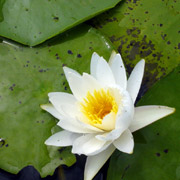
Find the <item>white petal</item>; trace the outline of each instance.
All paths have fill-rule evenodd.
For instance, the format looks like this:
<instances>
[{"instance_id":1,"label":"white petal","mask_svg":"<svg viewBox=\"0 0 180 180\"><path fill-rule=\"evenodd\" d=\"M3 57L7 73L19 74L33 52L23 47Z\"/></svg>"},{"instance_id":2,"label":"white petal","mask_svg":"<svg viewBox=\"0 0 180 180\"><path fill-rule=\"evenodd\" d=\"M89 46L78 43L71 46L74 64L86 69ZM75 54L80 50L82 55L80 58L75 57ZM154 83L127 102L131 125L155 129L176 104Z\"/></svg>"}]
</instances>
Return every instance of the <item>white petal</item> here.
<instances>
[{"instance_id":1,"label":"white petal","mask_svg":"<svg viewBox=\"0 0 180 180\"><path fill-rule=\"evenodd\" d=\"M105 133L97 135L96 136L97 139L105 141L113 141L119 137L127 128L122 127L122 128L115 129L107 133Z\"/></svg>"},{"instance_id":2,"label":"white petal","mask_svg":"<svg viewBox=\"0 0 180 180\"><path fill-rule=\"evenodd\" d=\"M68 107L68 111L70 115L71 112L71 114L75 111L76 107L75 104L77 100L76 101L75 97L71 94L60 92L53 92L55 93L50 93L48 94L49 98L50 101L58 112L63 115L67 115L67 113L65 111L65 107ZM70 108L71 110L70 112L69 110Z\"/></svg>"},{"instance_id":3,"label":"white petal","mask_svg":"<svg viewBox=\"0 0 180 180\"><path fill-rule=\"evenodd\" d=\"M72 69L67 67L63 67L64 72L67 80L69 79L69 74L71 74L72 73L78 75L76 76L81 76L78 72Z\"/></svg>"},{"instance_id":4,"label":"white petal","mask_svg":"<svg viewBox=\"0 0 180 180\"><path fill-rule=\"evenodd\" d=\"M90 93L94 93L94 90L98 90L98 89L102 88L102 87L98 81L92 76L86 73L83 73L82 79L83 77L82 84L83 89L84 88L85 95L86 97L88 90Z\"/></svg>"},{"instance_id":5,"label":"white petal","mask_svg":"<svg viewBox=\"0 0 180 180\"><path fill-rule=\"evenodd\" d=\"M71 72L72 71L67 71L66 73L67 68L64 68L64 71L69 84L71 90L73 94L77 100L81 100L83 95L85 94L84 91L83 87L82 86L82 78L79 74Z\"/></svg>"},{"instance_id":6,"label":"white petal","mask_svg":"<svg viewBox=\"0 0 180 180\"><path fill-rule=\"evenodd\" d=\"M64 147L65 146L69 146L73 144L74 140L80 136L79 134L73 133L72 133L64 130L59 132L55 134L54 134L49 138L45 141L46 146L47 145L58 146Z\"/></svg>"},{"instance_id":7,"label":"white petal","mask_svg":"<svg viewBox=\"0 0 180 180\"><path fill-rule=\"evenodd\" d=\"M62 92L50 92L52 93L48 93L49 98L55 98L58 100L55 100L60 102L58 103L64 104L62 103L67 103L72 104L73 102L73 104L77 101L73 95L68 93Z\"/></svg>"},{"instance_id":8,"label":"white petal","mask_svg":"<svg viewBox=\"0 0 180 180\"><path fill-rule=\"evenodd\" d=\"M71 104L72 105L68 104L63 104L62 106L61 104L61 109L64 114L63 113L64 116L73 118L78 116L80 113L78 110L77 106L74 104L75 105Z\"/></svg>"},{"instance_id":9,"label":"white petal","mask_svg":"<svg viewBox=\"0 0 180 180\"><path fill-rule=\"evenodd\" d=\"M92 55L90 69L91 75L96 78L96 73L98 61L100 58L100 57L95 51Z\"/></svg>"},{"instance_id":10,"label":"white petal","mask_svg":"<svg viewBox=\"0 0 180 180\"><path fill-rule=\"evenodd\" d=\"M108 62L111 67L113 60L116 55L116 52L113 50L109 59L109 62Z\"/></svg>"},{"instance_id":11,"label":"white petal","mask_svg":"<svg viewBox=\"0 0 180 180\"><path fill-rule=\"evenodd\" d=\"M135 101L137 96L140 88L144 72L145 61L143 60L141 60L141 61L137 63L137 64L131 73L131 74L128 80L127 85L127 90L131 96L133 100L134 103Z\"/></svg>"},{"instance_id":12,"label":"white petal","mask_svg":"<svg viewBox=\"0 0 180 180\"><path fill-rule=\"evenodd\" d=\"M117 129L122 128L127 129L131 123L132 120L134 115L134 106L132 100L127 91L124 91L123 94L122 103L122 107L119 107L118 114L117 112L116 122L115 129Z\"/></svg>"},{"instance_id":13,"label":"white petal","mask_svg":"<svg viewBox=\"0 0 180 180\"><path fill-rule=\"evenodd\" d=\"M114 97L117 104L119 107L122 103L122 98L124 97L123 94L124 91L128 93L128 92L124 90L120 87L111 87L113 88L109 88L110 94Z\"/></svg>"},{"instance_id":14,"label":"white petal","mask_svg":"<svg viewBox=\"0 0 180 180\"><path fill-rule=\"evenodd\" d=\"M77 120L82 127L86 128L90 131L92 132L90 133L99 133L100 131L100 133L104 132L104 131L91 125L87 123L85 123L82 121L78 119L79 120Z\"/></svg>"},{"instance_id":15,"label":"white petal","mask_svg":"<svg viewBox=\"0 0 180 180\"><path fill-rule=\"evenodd\" d=\"M108 114L103 118L102 123L103 130L104 129L108 130L106 131L111 130L115 128L115 124L116 114L113 112L112 112Z\"/></svg>"},{"instance_id":16,"label":"white petal","mask_svg":"<svg viewBox=\"0 0 180 180\"><path fill-rule=\"evenodd\" d=\"M113 112L112 112L108 114L103 118L102 123L103 124L95 124L94 126L101 129L106 131L110 131L114 129L115 127L116 114Z\"/></svg>"},{"instance_id":17,"label":"white petal","mask_svg":"<svg viewBox=\"0 0 180 180\"><path fill-rule=\"evenodd\" d=\"M76 133L94 133L101 132L103 131L87 124L83 124L85 123L78 121L76 118L64 117L60 120L62 121L59 121L57 125L66 130L69 131Z\"/></svg>"},{"instance_id":18,"label":"white petal","mask_svg":"<svg viewBox=\"0 0 180 180\"><path fill-rule=\"evenodd\" d=\"M52 104L46 104L39 106L44 110L45 110L55 117L56 118L60 120L62 117L62 115L56 110Z\"/></svg>"},{"instance_id":19,"label":"white petal","mask_svg":"<svg viewBox=\"0 0 180 180\"><path fill-rule=\"evenodd\" d=\"M85 134L75 140L73 144L72 153L77 154L83 154L88 156L89 155L96 154L94 153L99 152L100 149L103 148L104 144L107 148L106 142L105 141L97 140L99 139L95 138L95 134Z\"/></svg>"},{"instance_id":20,"label":"white petal","mask_svg":"<svg viewBox=\"0 0 180 180\"><path fill-rule=\"evenodd\" d=\"M109 158L112 154L114 152L115 148L112 144L111 146L110 146L104 151L99 154L95 155L96 156L91 156L87 157L85 168L84 176L84 180L92 180L93 178L105 163Z\"/></svg>"},{"instance_id":21,"label":"white petal","mask_svg":"<svg viewBox=\"0 0 180 180\"><path fill-rule=\"evenodd\" d=\"M97 70L96 75L97 79L102 85L109 86L114 86L116 84L115 81L112 71L108 63L101 57L98 62L97 66Z\"/></svg>"},{"instance_id":22,"label":"white petal","mask_svg":"<svg viewBox=\"0 0 180 180\"><path fill-rule=\"evenodd\" d=\"M116 83L121 87L125 89L126 89L127 85L127 79L126 72L122 59L120 54L116 54L109 63L115 79Z\"/></svg>"},{"instance_id":23,"label":"white petal","mask_svg":"<svg viewBox=\"0 0 180 180\"><path fill-rule=\"evenodd\" d=\"M132 134L128 128L118 139L113 142L114 146L120 151L130 154L132 154L134 146L134 142Z\"/></svg>"},{"instance_id":24,"label":"white petal","mask_svg":"<svg viewBox=\"0 0 180 180\"><path fill-rule=\"evenodd\" d=\"M175 112L175 108L171 108L166 106L140 106L135 108L135 112L133 121L132 121L129 129L133 132L138 130L158 120Z\"/></svg>"},{"instance_id":25,"label":"white petal","mask_svg":"<svg viewBox=\"0 0 180 180\"><path fill-rule=\"evenodd\" d=\"M62 120L58 122L57 125L66 130L69 131L76 133L88 133L87 129L82 128L76 121L72 123L70 122L72 121L66 120L68 121L64 120Z\"/></svg>"},{"instance_id":26,"label":"white petal","mask_svg":"<svg viewBox=\"0 0 180 180\"><path fill-rule=\"evenodd\" d=\"M87 156L93 156L98 154L107 149L112 143L112 141L109 141L105 143L101 148L97 150L92 153L89 153L85 155Z\"/></svg>"}]
</instances>

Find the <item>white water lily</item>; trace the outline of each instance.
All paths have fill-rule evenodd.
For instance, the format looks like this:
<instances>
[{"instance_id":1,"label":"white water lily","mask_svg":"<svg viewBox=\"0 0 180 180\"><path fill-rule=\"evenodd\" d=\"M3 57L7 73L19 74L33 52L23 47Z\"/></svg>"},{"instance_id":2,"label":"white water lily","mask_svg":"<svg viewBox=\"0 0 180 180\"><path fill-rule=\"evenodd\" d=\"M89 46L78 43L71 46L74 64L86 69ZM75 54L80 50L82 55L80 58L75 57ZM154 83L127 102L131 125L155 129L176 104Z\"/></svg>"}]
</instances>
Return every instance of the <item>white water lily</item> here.
<instances>
[{"instance_id":1,"label":"white water lily","mask_svg":"<svg viewBox=\"0 0 180 180\"><path fill-rule=\"evenodd\" d=\"M48 145L59 146L72 146L72 153L88 155L85 167L84 180L91 180L112 154L116 148L120 151L131 154L133 152L134 142L132 133L152 123L161 118L173 113L176 109L164 106L146 106L134 107L134 103L138 94L143 77L145 61L141 60L134 68L128 80L127 79L125 68L120 55L113 52L108 63L101 57L97 53L93 53L91 61L90 74L84 73L81 75L76 71L66 67L64 69L65 75L73 94L74 95L62 92L48 93L49 99L52 104L42 105L41 108L47 111L60 120L57 124L64 130L53 135L44 143Z\"/></svg>"}]
</instances>

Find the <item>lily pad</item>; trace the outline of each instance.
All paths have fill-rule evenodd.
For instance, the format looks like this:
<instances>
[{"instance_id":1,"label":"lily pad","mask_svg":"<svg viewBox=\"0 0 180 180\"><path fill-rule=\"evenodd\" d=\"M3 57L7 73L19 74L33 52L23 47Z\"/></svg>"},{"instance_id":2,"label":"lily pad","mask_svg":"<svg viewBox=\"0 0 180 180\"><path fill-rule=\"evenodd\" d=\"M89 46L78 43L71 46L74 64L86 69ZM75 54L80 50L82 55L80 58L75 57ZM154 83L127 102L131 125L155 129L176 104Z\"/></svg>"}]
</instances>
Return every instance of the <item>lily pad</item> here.
<instances>
[{"instance_id":1,"label":"lily pad","mask_svg":"<svg viewBox=\"0 0 180 180\"><path fill-rule=\"evenodd\" d=\"M93 0L89 1L75 0L57 0L59 1L53 0L33 0L29 1L25 0L16 0L12 1L10 0L6 0L3 9L4 17L4 21L0 23L0 35L4 37L8 38L27 45L33 46L39 44L44 41L58 34L63 32L80 23L106 10L115 6L120 0L110 0L106 1L102 0Z\"/></svg>"},{"instance_id":2,"label":"lily pad","mask_svg":"<svg viewBox=\"0 0 180 180\"><path fill-rule=\"evenodd\" d=\"M1 126L0 135L0 155L1 159L0 164L0 168L12 173L17 173L24 167L28 165L33 165L40 173L42 177L44 177L54 172L55 168L61 164L72 165L75 161L75 157L70 153L70 149L58 148L47 147L44 143L45 140L52 135L51 128L56 125L56 121L50 114L40 109L40 104L44 104L48 102L47 93L61 91L70 92L68 85L61 67L66 65L79 71L80 72L84 71L88 72L89 68L91 55L95 51L107 58L110 56L112 49L110 42L105 39L98 31L88 26L83 25L78 27L67 33L36 48L30 48L11 43L7 41L0 42L0 128Z\"/></svg>"},{"instance_id":3,"label":"lily pad","mask_svg":"<svg viewBox=\"0 0 180 180\"><path fill-rule=\"evenodd\" d=\"M5 1L6 0L1 0L0 3L0 23L3 19L3 17L2 8Z\"/></svg>"},{"instance_id":4,"label":"lily pad","mask_svg":"<svg viewBox=\"0 0 180 180\"><path fill-rule=\"evenodd\" d=\"M146 82L146 87L151 87L159 78L163 77L174 69L180 62L180 28L179 24L180 14L180 1L168 0L124 0L116 7L95 18L91 23L94 26L108 37L122 55L129 72L131 71L134 66L139 60L144 58L146 62L146 72L144 79Z\"/></svg>"},{"instance_id":5,"label":"lily pad","mask_svg":"<svg viewBox=\"0 0 180 180\"><path fill-rule=\"evenodd\" d=\"M180 128L180 102L179 104L180 95L179 91L180 87L180 65L171 73L165 78L156 83L147 93L138 104L138 106L143 105L156 105L165 105L176 108L175 114L169 116L158 121L135 133L135 146L134 153L131 155L124 154L117 151L112 156L108 173L108 180L116 180L123 179L130 180L134 179L157 180L161 179L165 180L176 179L176 180L180 179L180 146L179 142ZM136 137L137 134L141 134L143 141L139 141L140 136Z\"/></svg>"}]
</instances>

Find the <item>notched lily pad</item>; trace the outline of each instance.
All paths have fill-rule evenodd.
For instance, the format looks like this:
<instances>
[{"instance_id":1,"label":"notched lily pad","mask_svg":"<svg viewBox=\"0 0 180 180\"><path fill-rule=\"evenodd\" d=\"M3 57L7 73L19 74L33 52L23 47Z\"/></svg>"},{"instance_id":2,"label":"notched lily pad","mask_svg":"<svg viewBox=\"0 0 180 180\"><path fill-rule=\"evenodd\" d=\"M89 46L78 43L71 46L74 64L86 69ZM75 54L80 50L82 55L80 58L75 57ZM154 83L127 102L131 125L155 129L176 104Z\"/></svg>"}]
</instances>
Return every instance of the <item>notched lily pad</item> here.
<instances>
[{"instance_id":1,"label":"notched lily pad","mask_svg":"<svg viewBox=\"0 0 180 180\"><path fill-rule=\"evenodd\" d=\"M42 46L31 48L20 46L4 41L0 44L0 128L0 138L3 138L4 142L0 144L0 155L1 159L0 164L0 168L12 173L17 173L24 167L28 165L33 165L40 173L42 177L44 177L54 172L55 168L61 164L72 165L75 161L75 157L70 153L70 149L47 147L44 143L46 139L52 135L51 128L55 126L56 122L54 118L40 108L40 104L47 103L48 99L47 93L55 91L56 92L61 91L70 92L68 85L63 72L62 67L66 65L81 72L88 72L89 68L91 55L95 51L102 55L108 59L112 50L112 46L98 31L93 29L88 26L79 26L79 27L50 41Z\"/></svg>"},{"instance_id":2,"label":"notched lily pad","mask_svg":"<svg viewBox=\"0 0 180 180\"><path fill-rule=\"evenodd\" d=\"M32 46L39 44L52 37L67 30L76 25L106 10L115 6L120 0L107 0L109 1L99 0L84 1L80 0L57 0L59 1L53 0L33 0L29 1L25 0L16 0L12 1L10 0L6 0L4 7L4 21L0 25L0 35L24 44Z\"/></svg>"},{"instance_id":3,"label":"notched lily pad","mask_svg":"<svg viewBox=\"0 0 180 180\"><path fill-rule=\"evenodd\" d=\"M174 114L160 120L144 128L136 133L134 134L140 133L146 141L139 141L140 136L136 142L136 135L135 137L136 145L135 143L134 153L131 155L126 154L116 151L113 155L111 159L108 174L108 180L115 180L124 179L128 180L137 179L155 180L164 179L162 180L179 179L180 177L180 173L179 169L180 159L179 160L180 152L180 144L178 143L179 139L180 129L180 105L179 101L180 97L179 91L180 87L180 65L171 73L165 78L156 83L147 93L138 104L138 106L151 104L154 105L165 105L176 108L176 112Z\"/></svg>"}]
</instances>

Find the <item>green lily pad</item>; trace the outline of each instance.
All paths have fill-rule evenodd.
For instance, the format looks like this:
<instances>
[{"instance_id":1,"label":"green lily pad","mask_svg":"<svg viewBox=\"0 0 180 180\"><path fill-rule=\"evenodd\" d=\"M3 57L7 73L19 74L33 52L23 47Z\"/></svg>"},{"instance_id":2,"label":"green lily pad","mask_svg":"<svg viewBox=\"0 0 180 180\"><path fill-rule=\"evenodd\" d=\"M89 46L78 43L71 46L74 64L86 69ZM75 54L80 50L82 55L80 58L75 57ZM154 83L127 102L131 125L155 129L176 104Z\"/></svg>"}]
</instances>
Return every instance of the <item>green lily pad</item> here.
<instances>
[{"instance_id":1,"label":"green lily pad","mask_svg":"<svg viewBox=\"0 0 180 180\"><path fill-rule=\"evenodd\" d=\"M6 0L1 0L0 3L0 22L3 21L3 15L2 11L3 5L5 1Z\"/></svg>"},{"instance_id":2,"label":"green lily pad","mask_svg":"<svg viewBox=\"0 0 180 180\"><path fill-rule=\"evenodd\" d=\"M115 6L120 0L110 0L106 1L102 0L93 0L89 1L75 0L57 0L59 1L53 0L33 0L29 1L25 0L16 0L12 1L10 0L6 0L3 8L4 16L4 21L0 23L0 35L5 37L27 45L33 46L39 44L52 37L67 30L76 25L106 10Z\"/></svg>"},{"instance_id":3,"label":"green lily pad","mask_svg":"<svg viewBox=\"0 0 180 180\"><path fill-rule=\"evenodd\" d=\"M108 180L117 180L121 179L130 180L134 179L157 180L164 179L162 180L180 179L180 146L179 142L180 128L180 102L179 104L180 95L179 91L180 87L180 65L171 73L165 78L156 83L147 93L138 104L138 106L143 105L165 105L176 108L175 114L171 115L156 122L139 131L134 135L139 134L143 137L143 141L140 142L135 136L135 144L134 153L131 155L124 154L117 151L112 156L108 173Z\"/></svg>"},{"instance_id":4,"label":"green lily pad","mask_svg":"<svg viewBox=\"0 0 180 180\"><path fill-rule=\"evenodd\" d=\"M40 173L42 177L44 177L54 172L55 168L61 164L72 165L75 161L75 157L70 153L70 149L58 148L47 147L44 143L45 140L52 135L51 130L57 123L50 114L40 109L40 104L44 104L48 102L48 93L61 91L70 92L69 88L62 69L62 66L66 65L77 70L80 72L89 71L90 61L91 56L94 51L102 55L106 58L109 58L112 48L111 44L96 30L84 25L85 26L80 26L67 33L66 33L47 43L35 48L31 48L20 46L16 44L12 44L7 41L0 42L0 126L1 127L0 134L1 141L0 148L0 168L12 173L17 173L24 167L28 165L33 165Z\"/></svg>"},{"instance_id":5,"label":"green lily pad","mask_svg":"<svg viewBox=\"0 0 180 180\"><path fill-rule=\"evenodd\" d=\"M144 58L146 62L146 72L144 80L146 80L146 86L150 87L152 85L160 78L164 76L173 70L180 62L180 28L179 24L180 14L180 1L168 0L123 0L118 6L94 19L91 23L92 24L109 38L118 50L122 55L129 72L139 60Z\"/></svg>"}]
</instances>

